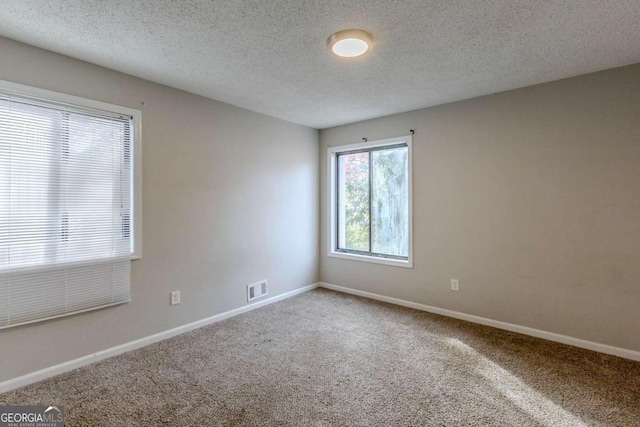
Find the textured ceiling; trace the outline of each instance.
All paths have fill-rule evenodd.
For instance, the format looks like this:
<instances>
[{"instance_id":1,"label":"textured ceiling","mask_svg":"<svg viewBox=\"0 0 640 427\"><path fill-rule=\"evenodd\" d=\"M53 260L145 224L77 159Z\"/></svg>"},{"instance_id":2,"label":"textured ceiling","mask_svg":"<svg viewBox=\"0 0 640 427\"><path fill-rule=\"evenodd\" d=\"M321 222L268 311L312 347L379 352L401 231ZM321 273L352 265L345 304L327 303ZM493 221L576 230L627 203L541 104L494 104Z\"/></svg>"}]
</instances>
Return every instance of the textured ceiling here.
<instances>
[{"instance_id":1,"label":"textured ceiling","mask_svg":"<svg viewBox=\"0 0 640 427\"><path fill-rule=\"evenodd\" d=\"M324 128L624 65L640 62L640 0L466 0L369 0L365 1L241 0L234 1L190 0L2 0L0 11L0 35L171 86L315 128ZM331 56L326 47L326 38L336 30L359 28L371 32L377 41L370 55L349 61Z\"/></svg>"}]
</instances>

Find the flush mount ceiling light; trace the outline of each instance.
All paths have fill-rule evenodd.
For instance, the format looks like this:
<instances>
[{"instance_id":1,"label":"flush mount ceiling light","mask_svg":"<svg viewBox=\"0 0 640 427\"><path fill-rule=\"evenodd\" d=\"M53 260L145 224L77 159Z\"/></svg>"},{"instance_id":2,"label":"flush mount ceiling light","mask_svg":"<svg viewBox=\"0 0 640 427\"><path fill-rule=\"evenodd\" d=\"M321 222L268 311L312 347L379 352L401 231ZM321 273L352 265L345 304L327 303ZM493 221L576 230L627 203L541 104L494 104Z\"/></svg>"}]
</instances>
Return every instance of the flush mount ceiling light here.
<instances>
[{"instance_id":1,"label":"flush mount ceiling light","mask_svg":"<svg viewBox=\"0 0 640 427\"><path fill-rule=\"evenodd\" d=\"M327 44L332 53L341 57L356 57L364 54L370 50L372 45L372 35L365 31L356 29L349 29L337 32L331 35L327 40Z\"/></svg>"}]
</instances>

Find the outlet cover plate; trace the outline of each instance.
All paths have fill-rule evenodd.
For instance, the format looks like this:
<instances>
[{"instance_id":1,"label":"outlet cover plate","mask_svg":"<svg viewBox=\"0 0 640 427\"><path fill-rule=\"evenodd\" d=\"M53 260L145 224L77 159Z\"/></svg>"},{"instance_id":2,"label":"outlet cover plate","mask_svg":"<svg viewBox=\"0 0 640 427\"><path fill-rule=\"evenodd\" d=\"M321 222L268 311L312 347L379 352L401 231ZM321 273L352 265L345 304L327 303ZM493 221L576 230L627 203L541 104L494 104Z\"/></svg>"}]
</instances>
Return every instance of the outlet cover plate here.
<instances>
[{"instance_id":1,"label":"outlet cover plate","mask_svg":"<svg viewBox=\"0 0 640 427\"><path fill-rule=\"evenodd\" d=\"M172 291L170 294L170 305L175 305L180 304L181 300L180 291L178 290L176 291Z\"/></svg>"}]
</instances>

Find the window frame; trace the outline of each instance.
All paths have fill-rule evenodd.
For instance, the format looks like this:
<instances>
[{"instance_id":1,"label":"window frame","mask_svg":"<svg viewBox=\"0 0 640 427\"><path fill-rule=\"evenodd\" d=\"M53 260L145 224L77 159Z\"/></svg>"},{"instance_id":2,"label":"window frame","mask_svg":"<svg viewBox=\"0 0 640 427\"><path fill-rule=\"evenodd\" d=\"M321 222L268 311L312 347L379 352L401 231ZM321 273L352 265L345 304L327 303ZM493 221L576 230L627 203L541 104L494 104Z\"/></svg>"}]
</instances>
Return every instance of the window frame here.
<instances>
[{"instance_id":1,"label":"window frame","mask_svg":"<svg viewBox=\"0 0 640 427\"><path fill-rule=\"evenodd\" d=\"M328 213L327 256L331 257L372 263L407 268L413 268L413 204L412 177L412 134L398 137L339 146L332 146L327 148L327 159ZM338 155L387 147L391 147L406 144L408 152L408 253L407 260L388 256L379 256L366 252L338 250L338 216L337 212L338 206L338 181L337 177L338 169Z\"/></svg>"},{"instance_id":2,"label":"window frame","mask_svg":"<svg viewBox=\"0 0 640 427\"><path fill-rule=\"evenodd\" d=\"M142 112L136 109L62 93L7 81L0 79L0 91L18 96L22 95L36 99L45 103L51 103L67 105L77 108L102 111L112 114L119 114L131 117L133 129L132 166L132 209L133 221L129 220L133 227L133 242L131 254L131 260L142 259L142 178L141 174L142 158Z\"/></svg>"}]
</instances>

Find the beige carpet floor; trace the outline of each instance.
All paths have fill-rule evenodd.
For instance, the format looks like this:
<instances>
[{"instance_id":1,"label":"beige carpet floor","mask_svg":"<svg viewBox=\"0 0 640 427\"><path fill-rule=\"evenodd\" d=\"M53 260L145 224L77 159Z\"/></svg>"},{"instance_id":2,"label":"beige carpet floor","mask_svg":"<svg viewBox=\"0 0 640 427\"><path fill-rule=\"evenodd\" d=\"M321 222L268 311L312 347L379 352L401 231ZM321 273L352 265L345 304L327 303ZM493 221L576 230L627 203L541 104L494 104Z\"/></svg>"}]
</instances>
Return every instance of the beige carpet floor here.
<instances>
[{"instance_id":1,"label":"beige carpet floor","mask_svg":"<svg viewBox=\"0 0 640 427\"><path fill-rule=\"evenodd\" d=\"M318 289L252 312L1 395L0 404L64 404L68 426L530 426L640 426L640 363L465 322L322 289Z\"/></svg>"}]
</instances>

